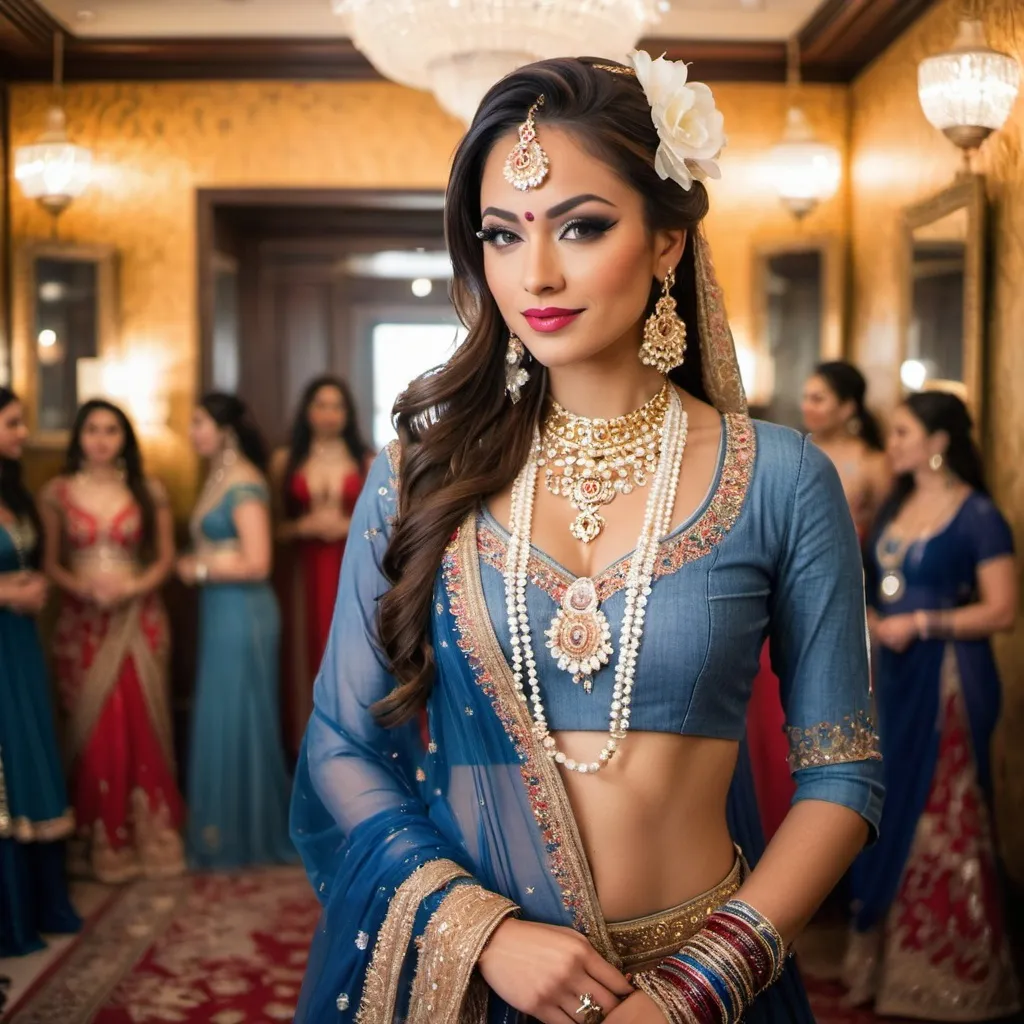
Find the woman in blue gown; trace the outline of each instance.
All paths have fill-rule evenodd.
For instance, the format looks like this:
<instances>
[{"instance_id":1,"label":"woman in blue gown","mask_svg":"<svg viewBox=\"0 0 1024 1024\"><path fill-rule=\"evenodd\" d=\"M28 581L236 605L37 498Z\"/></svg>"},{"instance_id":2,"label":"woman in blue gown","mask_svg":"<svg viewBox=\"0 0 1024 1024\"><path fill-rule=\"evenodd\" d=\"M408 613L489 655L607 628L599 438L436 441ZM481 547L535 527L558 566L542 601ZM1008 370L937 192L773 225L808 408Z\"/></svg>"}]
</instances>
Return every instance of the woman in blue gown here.
<instances>
[{"instance_id":1,"label":"woman in blue gown","mask_svg":"<svg viewBox=\"0 0 1024 1024\"><path fill-rule=\"evenodd\" d=\"M967 409L956 395L936 391L911 395L894 413L887 451L899 479L893 497L882 511L866 550L871 627L877 653L876 696L886 773L887 800L880 841L858 859L851 876L856 919L845 968L851 1003L873 1001L879 1014L930 1020L985 1021L1015 1013L1021 1006L1002 910L992 809L991 741L999 713L1002 692L989 637L1013 627L1016 609L1017 579L1010 528L988 495Z\"/></svg>"},{"instance_id":2,"label":"woman in blue gown","mask_svg":"<svg viewBox=\"0 0 1024 1024\"><path fill-rule=\"evenodd\" d=\"M184 582L200 587L200 619L198 665L188 766L188 836L191 858L197 867L216 869L295 860L287 832L288 778L281 741L278 690L280 623L278 603L269 582L272 543L267 488L263 474L267 449L244 404L234 396L212 393L203 398L194 413L191 434L197 453L210 461L209 472L192 517L193 552L178 561L178 574Z\"/></svg>"},{"instance_id":3,"label":"woman in blue gown","mask_svg":"<svg viewBox=\"0 0 1024 1024\"><path fill-rule=\"evenodd\" d=\"M812 1024L796 968L781 955L868 839L881 811L880 762L870 718L863 579L855 531L837 474L827 457L794 432L749 420L721 296L700 228L723 128L709 89L686 83L685 65L634 54L633 67L564 58L521 67L489 91L455 157L444 209L456 300L470 333L446 364L412 383L396 405L399 438L374 464L353 518L334 618L293 794L292 832L323 907L296 1016L298 1023L519 1024L662 1024L666 1021ZM769 635L788 724L795 804L763 854L744 738L745 711L762 646ZM667 119L667 108L688 114L685 133Z\"/></svg>"},{"instance_id":4,"label":"woman in blue gown","mask_svg":"<svg viewBox=\"0 0 1024 1024\"><path fill-rule=\"evenodd\" d=\"M38 567L41 529L33 500L21 482L19 460L27 433L19 400L10 390L0 386L0 957L22 955L44 947L41 933L73 933L81 924L69 901L64 862L64 839L73 832L74 820L68 803L54 730L47 673L34 616L44 608L48 586Z\"/></svg>"}]
</instances>

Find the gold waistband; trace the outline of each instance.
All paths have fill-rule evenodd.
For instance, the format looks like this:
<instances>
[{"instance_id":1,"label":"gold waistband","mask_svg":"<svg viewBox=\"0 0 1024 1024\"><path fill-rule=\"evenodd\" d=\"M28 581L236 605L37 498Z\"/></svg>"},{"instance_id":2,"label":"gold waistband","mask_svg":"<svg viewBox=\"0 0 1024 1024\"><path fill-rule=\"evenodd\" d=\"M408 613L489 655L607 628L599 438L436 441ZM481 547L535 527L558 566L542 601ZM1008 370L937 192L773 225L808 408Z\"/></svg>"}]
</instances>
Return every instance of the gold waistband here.
<instances>
[{"instance_id":1,"label":"gold waistband","mask_svg":"<svg viewBox=\"0 0 1024 1024\"><path fill-rule=\"evenodd\" d=\"M622 970L631 972L654 963L675 952L701 929L709 916L731 898L740 888L743 878L743 862L738 856L735 864L724 880L710 890L676 907L625 922L608 922L608 930L614 946L622 962Z\"/></svg>"}]
</instances>

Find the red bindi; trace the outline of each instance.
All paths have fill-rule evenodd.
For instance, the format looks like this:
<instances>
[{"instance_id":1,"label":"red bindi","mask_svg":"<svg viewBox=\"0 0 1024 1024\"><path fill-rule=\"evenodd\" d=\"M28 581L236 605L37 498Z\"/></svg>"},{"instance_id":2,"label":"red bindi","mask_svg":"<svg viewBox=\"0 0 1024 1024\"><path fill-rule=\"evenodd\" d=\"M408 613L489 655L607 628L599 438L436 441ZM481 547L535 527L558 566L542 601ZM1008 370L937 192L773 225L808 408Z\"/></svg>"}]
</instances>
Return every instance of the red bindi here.
<instances>
[{"instance_id":1,"label":"red bindi","mask_svg":"<svg viewBox=\"0 0 1024 1024\"><path fill-rule=\"evenodd\" d=\"M524 216L527 222L533 222L535 218L532 212L526 212Z\"/></svg>"}]
</instances>

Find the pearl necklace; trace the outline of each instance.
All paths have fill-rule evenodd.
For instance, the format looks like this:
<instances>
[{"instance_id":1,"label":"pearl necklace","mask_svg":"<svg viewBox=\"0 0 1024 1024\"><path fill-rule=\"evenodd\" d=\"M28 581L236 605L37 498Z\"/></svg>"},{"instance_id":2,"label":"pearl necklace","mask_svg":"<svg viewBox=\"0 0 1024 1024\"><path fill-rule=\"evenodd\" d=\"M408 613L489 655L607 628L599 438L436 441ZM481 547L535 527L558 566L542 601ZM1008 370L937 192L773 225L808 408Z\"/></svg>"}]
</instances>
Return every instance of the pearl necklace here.
<instances>
[{"instance_id":1,"label":"pearl necklace","mask_svg":"<svg viewBox=\"0 0 1024 1024\"><path fill-rule=\"evenodd\" d=\"M643 634L644 620L661 539L669 532L687 433L687 417L677 392L672 388L661 430L661 451L646 506L643 524L627 577L625 603L610 711L609 737L595 762L577 762L558 749L546 720L527 612L527 593L533 512L538 471L536 459L530 459L514 483L511 499L511 534L507 551L505 573L506 605L511 642L513 678L517 699L531 702L535 733L549 756L567 769L584 774L597 773L609 764L629 730L630 707L638 654ZM524 671L529 684L529 697L524 686Z\"/></svg>"}]
</instances>

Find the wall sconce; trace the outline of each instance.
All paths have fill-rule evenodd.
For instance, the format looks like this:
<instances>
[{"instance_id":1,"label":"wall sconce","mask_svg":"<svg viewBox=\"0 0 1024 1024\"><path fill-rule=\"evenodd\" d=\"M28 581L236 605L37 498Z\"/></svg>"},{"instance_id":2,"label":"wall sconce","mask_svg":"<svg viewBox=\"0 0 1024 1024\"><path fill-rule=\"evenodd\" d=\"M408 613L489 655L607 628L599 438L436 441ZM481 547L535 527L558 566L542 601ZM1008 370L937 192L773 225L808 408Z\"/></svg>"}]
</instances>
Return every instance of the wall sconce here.
<instances>
[{"instance_id":1,"label":"wall sconce","mask_svg":"<svg viewBox=\"0 0 1024 1024\"><path fill-rule=\"evenodd\" d=\"M123 407L137 429L144 433L151 433L163 429L168 424L170 408L169 397L161 385L162 376L158 359L139 351L123 359L101 358L81 358L76 361L76 390L80 404L94 398L104 398Z\"/></svg>"},{"instance_id":2,"label":"wall sconce","mask_svg":"<svg viewBox=\"0 0 1024 1024\"><path fill-rule=\"evenodd\" d=\"M810 213L820 202L829 198L838 190L841 178L841 159L839 151L834 147L817 139L805 114L795 100L800 85L799 41L793 36L787 46L787 61L790 104L782 140L770 150L769 157L773 170L773 180L781 201L798 220Z\"/></svg>"},{"instance_id":3,"label":"wall sconce","mask_svg":"<svg viewBox=\"0 0 1024 1024\"><path fill-rule=\"evenodd\" d=\"M921 106L928 121L968 155L970 151L977 149L993 131L998 131L1005 123L1017 99L1020 81L1020 67L1016 58L988 47L982 22L976 18L964 18L959 23L958 33L951 51L924 59L918 67L918 90Z\"/></svg>"}]
</instances>

